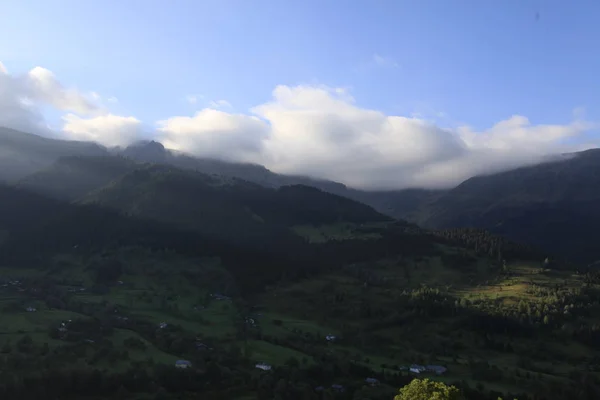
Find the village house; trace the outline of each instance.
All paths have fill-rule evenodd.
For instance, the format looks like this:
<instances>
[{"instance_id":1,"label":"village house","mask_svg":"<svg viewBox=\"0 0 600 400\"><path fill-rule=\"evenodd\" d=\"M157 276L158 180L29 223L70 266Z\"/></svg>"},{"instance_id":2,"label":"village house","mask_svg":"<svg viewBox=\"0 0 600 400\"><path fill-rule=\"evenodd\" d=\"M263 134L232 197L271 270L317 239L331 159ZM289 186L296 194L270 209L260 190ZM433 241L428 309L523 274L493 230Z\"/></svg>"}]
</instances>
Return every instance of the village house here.
<instances>
[{"instance_id":1,"label":"village house","mask_svg":"<svg viewBox=\"0 0 600 400\"><path fill-rule=\"evenodd\" d=\"M338 384L334 384L330 387L333 389L338 392L344 392L345 390L344 386Z\"/></svg>"},{"instance_id":2,"label":"village house","mask_svg":"<svg viewBox=\"0 0 600 400\"><path fill-rule=\"evenodd\" d=\"M426 371L426 369L424 366L415 364L412 364L409 369L411 373L412 372L418 374L419 374Z\"/></svg>"},{"instance_id":3,"label":"village house","mask_svg":"<svg viewBox=\"0 0 600 400\"><path fill-rule=\"evenodd\" d=\"M379 380L374 378L367 378L366 377L365 382L371 386L375 386L379 384Z\"/></svg>"},{"instance_id":4,"label":"village house","mask_svg":"<svg viewBox=\"0 0 600 400\"><path fill-rule=\"evenodd\" d=\"M428 365L425 367L428 372L432 372L438 375L440 375L444 374L447 370L447 368L443 366L435 365Z\"/></svg>"},{"instance_id":5,"label":"village house","mask_svg":"<svg viewBox=\"0 0 600 400\"><path fill-rule=\"evenodd\" d=\"M196 342L195 345L196 349L199 350L212 350L212 348L205 344L200 342Z\"/></svg>"},{"instance_id":6,"label":"village house","mask_svg":"<svg viewBox=\"0 0 600 400\"><path fill-rule=\"evenodd\" d=\"M192 365L190 361L184 360L177 360L175 364L175 367L183 369L190 368Z\"/></svg>"},{"instance_id":7,"label":"village house","mask_svg":"<svg viewBox=\"0 0 600 400\"><path fill-rule=\"evenodd\" d=\"M169 325L165 322L161 322L159 325L159 329L164 329Z\"/></svg>"},{"instance_id":8,"label":"village house","mask_svg":"<svg viewBox=\"0 0 600 400\"><path fill-rule=\"evenodd\" d=\"M271 365L264 363L257 363L255 366L256 368L267 371L272 369Z\"/></svg>"},{"instance_id":9,"label":"village house","mask_svg":"<svg viewBox=\"0 0 600 400\"><path fill-rule=\"evenodd\" d=\"M332 342L336 340L336 336L334 335L328 335L325 337L327 341Z\"/></svg>"},{"instance_id":10,"label":"village house","mask_svg":"<svg viewBox=\"0 0 600 400\"><path fill-rule=\"evenodd\" d=\"M35 312L37 311L36 308L32 307L27 307L26 310L28 312Z\"/></svg>"}]
</instances>

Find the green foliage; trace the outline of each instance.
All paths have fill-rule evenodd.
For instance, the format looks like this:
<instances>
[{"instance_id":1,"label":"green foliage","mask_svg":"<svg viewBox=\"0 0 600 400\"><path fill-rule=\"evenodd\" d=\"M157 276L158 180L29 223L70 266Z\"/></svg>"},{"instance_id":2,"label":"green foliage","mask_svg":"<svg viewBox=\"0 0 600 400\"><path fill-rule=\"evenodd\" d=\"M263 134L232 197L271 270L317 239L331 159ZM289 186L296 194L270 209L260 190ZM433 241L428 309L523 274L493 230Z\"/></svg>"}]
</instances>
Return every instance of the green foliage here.
<instances>
[{"instance_id":1,"label":"green foliage","mask_svg":"<svg viewBox=\"0 0 600 400\"><path fill-rule=\"evenodd\" d=\"M456 387L443 384L445 383L432 381L428 379L414 379L411 383L400 389L400 393L394 397L394 400L459 400L463 398L461 393Z\"/></svg>"}]
</instances>

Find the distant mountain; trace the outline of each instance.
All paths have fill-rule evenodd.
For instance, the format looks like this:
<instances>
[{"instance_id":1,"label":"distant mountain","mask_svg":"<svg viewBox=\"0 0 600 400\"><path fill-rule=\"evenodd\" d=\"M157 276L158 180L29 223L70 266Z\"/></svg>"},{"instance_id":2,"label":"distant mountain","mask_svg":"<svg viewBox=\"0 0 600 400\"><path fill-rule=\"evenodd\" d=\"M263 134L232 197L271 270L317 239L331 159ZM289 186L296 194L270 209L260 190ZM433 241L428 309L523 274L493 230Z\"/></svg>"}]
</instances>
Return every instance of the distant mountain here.
<instances>
[{"instance_id":1,"label":"distant mountain","mask_svg":"<svg viewBox=\"0 0 600 400\"><path fill-rule=\"evenodd\" d=\"M277 174L260 165L254 164L228 162L215 159L200 158L166 149L162 144L154 141L140 141L126 148L109 149L94 143L62 140L47 138L32 134L0 127L0 181L13 182L49 167L61 157L78 156L95 156L120 155L139 162L167 164L181 168L195 170L211 175L218 175L239 178L265 186L274 188L287 185L295 185L299 184L311 186L334 193L339 193L345 191L346 187L340 183L300 176L291 176Z\"/></svg>"},{"instance_id":2,"label":"distant mountain","mask_svg":"<svg viewBox=\"0 0 600 400\"><path fill-rule=\"evenodd\" d=\"M324 192L315 188L299 185L272 189L235 178L213 177L193 171L188 171L169 166L146 164L113 181L108 185L87 194L78 202L114 208L131 215L154 219L213 234L221 232L226 235L233 234L250 238L262 234L288 234L287 227L299 224L328 224L342 221L356 223L391 220L368 206L343 197Z\"/></svg>"},{"instance_id":3,"label":"distant mountain","mask_svg":"<svg viewBox=\"0 0 600 400\"><path fill-rule=\"evenodd\" d=\"M180 168L194 170L211 175L218 175L238 178L264 186L275 188L288 185L305 185L315 187L333 193L340 193L346 191L346 186L340 183L300 176L286 175L277 174L260 165L247 163L236 163L207 158L200 158L166 149L162 144L154 141L142 141L134 144L122 150L121 154L125 156L138 161L173 165Z\"/></svg>"},{"instance_id":4,"label":"distant mountain","mask_svg":"<svg viewBox=\"0 0 600 400\"><path fill-rule=\"evenodd\" d=\"M387 212L398 218L405 218L427 228L446 228L477 227L521 241L576 260L591 261L600 259L600 250L597 245L600 238L600 148L569 155L558 160L496 174L471 178L451 190L443 191L400 191L393 193L370 194L380 202L387 202Z\"/></svg>"},{"instance_id":5,"label":"distant mountain","mask_svg":"<svg viewBox=\"0 0 600 400\"><path fill-rule=\"evenodd\" d=\"M106 185L115 179L137 168L140 164L128 158L117 156L103 156L91 157L69 156L59 158L55 163L44 169L27 176L16 183L17 188L25 189L57 199L71 201L81 197L93 190Z\"/></svg>"},{"instance_id":6,"label":"distant mountain","mask_svg":"<svg viewBox=\"0 0 600 400\"><path fill-rule=\"evenodd\" d=\"M49 166L62 156L99 156L108 154L106 149L94 143L51 139L6 128L0 127L0 181L13 182Z\"/></svg>"},{"instance_id":7,"label":"distant mountain","mask_svg":"<svg viewBox=\"0 0 600 400\"><path fill-rule=\"evenodd\" d=\"M595 245L597 228L600 224L600 208L596 206L600 197L600 149L548 158L544 163L496 174L471 178L451 190L428 190L416 189L380 192L355 190L335 182L304 177L277 174L260 165L227 162L218 160L199 158L166 149L161 143L152 141L138 142L124 149L109 150L94 144L50 139L2 128L0 132L0 180L17 181L17 185L55 198L73 201L130 173L142 163L155 164L199 172L215 177L234 178L272 189L293 185L303 186L303 196L311 187L367 204L381 213L416 223L427 228L438 229L472 227L485 229L517 241L524 242L570 258L584 261L600 259L600 254ZM319 208L316 201L311 212L316 213Z\"/></svg>"},{"instance_id":8,"label":"distant mountain","mask_svg":"<svg viewBox=\"0 0 600 400\"><path fill-rule=\"evenodd\" d=\"M397 244L392 226L387 239L378 242L356 239L356 243L311 244L293 228L298 225L315 227L340 223L354 225L359 229L363 223L391 222L391 218L378 213L369 206L307 186L297 185L273 189L235 178L216 177L167 165L140 163L118 156L100 157L73 157L60 159L55 165L20 182L19 187L0 185L0 262L31 264L46 262L49 256L63 252L100 251L128 246L141 246L159 250L170 249L189 255L218 257L237 278L238 286L244 290L259 290L266 284L286 276L317 270L323 266L381 256L389 251L391 241L398 252L404 246L412 246L408 240ZM433 239L423 236L416 239L421 247L431 248ZM51 197L63 200L67 197L79 197L75 202L60 201ZM88 191L91 186L104 185Z\"/></svg>"}]
</instances>

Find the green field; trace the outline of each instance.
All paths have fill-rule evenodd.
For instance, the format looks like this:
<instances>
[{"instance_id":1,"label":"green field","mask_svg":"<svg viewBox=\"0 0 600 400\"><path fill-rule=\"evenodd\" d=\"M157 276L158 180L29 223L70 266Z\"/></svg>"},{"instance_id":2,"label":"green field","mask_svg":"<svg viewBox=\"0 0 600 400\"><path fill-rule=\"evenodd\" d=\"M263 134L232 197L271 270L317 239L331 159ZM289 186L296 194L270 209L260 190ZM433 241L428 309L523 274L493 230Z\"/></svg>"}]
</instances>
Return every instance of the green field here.
<instances>
[{"instance_id":1,"label":"green field","mask_svg":"<svg viewBox=\"0 0 600 400\"><path fill-rule=\"evenodd\" d=\"M53 261L62 268L59 273L52 265L42 269L2 268L1 276L21 283L0 288L0 306L4 310L0 324L0 346L13 353L24 346L21 342L24 336L31 338L34 348L60 349L78 354L74 367L120 372L143 365L150 371L153 365L173 366L176 360L218 351L239 353L251 363L264 362L276 367L309 368L331 359L387 374L407 374L408 366L414 363L444 365L449 369L445 375L429 377L448 383L461 382L499 392L536 392L539 382L567 385L575 372L591 372L576 365L588 365L597 354L581 342L567 342L555 334L545 336L543 343L533 337L515 338L501 332L483 334L466 323L469 313L528 313L539 325L548 324L541 312L557 320L556 307L562 307L562 296L575 296L583 285L581 276L574 273L540 268L539 263L514 260L501 267L490 259L471 254L467 264L449 264L450 256L466 257L465 253L448 246L438 246L438 253L428 256L393 258L353 265L301 279L271 286L267 291L243 300L235 296L221 301L211 295L227 289L232 279L215 260L184 260L175 255L150 253L140 249L124 249L103 259L60 256ZM118 258L122 271L118 281L101 290L93 286L98 262L109 264ZM62 309L48 306L47 298L36 298L33 290L39 281L56 283L56 289L69 296ZM82 333L76 340L51 337L49 332L69 320L90 324L89 337ZM94 331L108 320L121 322L103 333ZM193 350L193 341L209 344L210 350ZM26 312L25 307L36 307L36 312ZM326 335L334 335L336 340L328 341Z\"/></svg>"}]
</instances>

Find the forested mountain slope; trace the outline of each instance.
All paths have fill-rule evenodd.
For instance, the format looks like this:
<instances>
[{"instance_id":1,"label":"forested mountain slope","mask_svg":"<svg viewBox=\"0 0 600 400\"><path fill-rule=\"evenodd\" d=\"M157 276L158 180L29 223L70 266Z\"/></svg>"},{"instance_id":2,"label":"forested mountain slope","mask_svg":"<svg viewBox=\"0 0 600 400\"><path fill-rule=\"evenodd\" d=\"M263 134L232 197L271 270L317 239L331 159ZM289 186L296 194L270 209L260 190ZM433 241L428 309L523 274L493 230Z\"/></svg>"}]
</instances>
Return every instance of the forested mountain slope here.
<instances>
[{"instance_id":1,"label":"forested mountain slope","mask_svg":"<svg viewBox=\"0 0 600 400\"><path fill-rule=\"evenodd\" d=\"M473 227L482 228L581 262L589 262L600 259L600 252L596 246L600 236L598 228L600 224L600 166L600 150L595 149L569 155L560 161L550 162L491 175L471 178L451 190L431 192L421 191L403 191L391 194L379 194L384 198L388 197L388 212L399 218L405 218L427 228L450 228Z\"/></svg>"},{"instance_id":2,"label":"forested mountain slope","mask_svg":"<svg viewBox=\"0 0 600 400\"><path fill-rule=\"evenodd\" d=\"M557 268L527 247L479 231L463 230L428 232L402 221L393 221L362 204L301 185L270 189L249 182L214 177L163 165L135 164L135 168L72 203L37 195L21 188L0 185L0 332L0 364L10 366L2 375L16 383L0 387L0 394L8 398L34 399L69 392L68 398L107 398L118 389L120 397L154 398L158 391L163 399L230 398L352 399L388 400L413 378L407 367L413 363L447 367L443 376L427 375L457 384L469 399L495 399L502 395L532 400L535 393L549 399L591 398L598 392L596 383L598 275ZM193 367L182 371L174 367L176 360L188 360ZM87 173L66 175L57 174L81 183ZM102 160L96 159L90 165L111 173ZM263 372L254 365L265 362L273 369ZM367 378L377 380L377 385L364 385ZM549 362L549 358L564 360L561 365ZM587 377L583 384L576 379L581 373ZM319 234L319 240L303 239Z\"/></svg>"},{"instance_id":3,"label":"forested mountain slope","mask_svg":"<svg viewBox=\"0 0 600 400\"><path fill-rule=\"evenodd\" d=\"M106 149L94 143L60 140L47 138L6 128L0 126L0 181L13 182L49 166L60 157L73 155L96 156L109 154Z\"/></svg>"}]
</instances>

